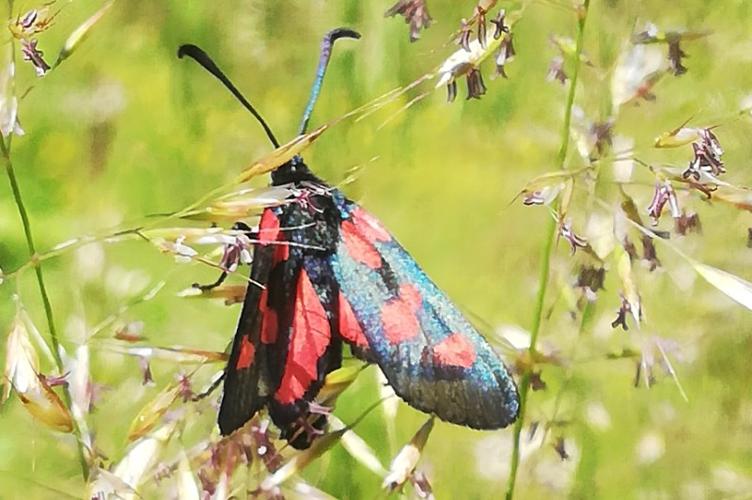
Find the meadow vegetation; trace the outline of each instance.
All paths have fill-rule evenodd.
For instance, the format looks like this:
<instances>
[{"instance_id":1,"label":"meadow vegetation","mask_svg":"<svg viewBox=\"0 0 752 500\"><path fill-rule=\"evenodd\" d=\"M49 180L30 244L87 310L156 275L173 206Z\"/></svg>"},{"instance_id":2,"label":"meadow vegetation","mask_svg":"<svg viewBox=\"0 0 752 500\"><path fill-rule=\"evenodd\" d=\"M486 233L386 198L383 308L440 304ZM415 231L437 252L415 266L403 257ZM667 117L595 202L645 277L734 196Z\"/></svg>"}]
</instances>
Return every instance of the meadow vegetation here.
<instances>
[{"instance_id":1,"label":"meadow vegetation","mask_svg":"<svg viewBox=\"0 0 752 500\"><path fill-rule=\"evenodd\" d=\"M8 0L0 14L7 22L0 51L0 120L4 182L0 184L0 359L4 359L3 402L0 408L0 497L54 498L116 495L149 498L299 497L371 498L390 495L424 498L744 498L752 489L752 363L752 273L752 169L752 3L745 1L550 0L494 1L223 0L214 2L57 0L47 4ZM475 431L432 420L390 395L377 369L350 360L327 384L336 406L330 432L305 453L284 446L262 415L231 440L221 440L215 421L220 390L199 399L222 371L247 281L243 264L224 287L203 295L190 285L216 280L235 220L256 224L259 211L288 193L266 189L269 171L299 151L314 171L375 214L492 343L514 372L523 400L523 416L515 426L495 432ZM275 152L256 122L214 79L175 53L183 43L196 43L210 54L265 117L284 146ZM321 36L338 25L357 29L363 38L338 42L308 136L295 136L315 71Z\"/></svg>"}]
</instances>

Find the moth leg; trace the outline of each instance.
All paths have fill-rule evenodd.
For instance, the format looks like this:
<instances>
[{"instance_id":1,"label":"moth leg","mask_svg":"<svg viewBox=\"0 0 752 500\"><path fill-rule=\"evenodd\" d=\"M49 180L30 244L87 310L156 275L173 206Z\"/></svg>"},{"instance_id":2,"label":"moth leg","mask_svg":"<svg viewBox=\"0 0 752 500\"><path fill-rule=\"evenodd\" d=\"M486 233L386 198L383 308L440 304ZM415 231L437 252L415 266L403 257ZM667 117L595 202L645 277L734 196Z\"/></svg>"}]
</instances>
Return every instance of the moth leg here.
<instances>
[{"instance_id":1,"label":"moth leg","mask_svg":"<svg viewBox=\"0 0 752 500\"><path fill-rule=\"evenodd\" d=\"M208 284L202 285L196 282L192 284L192 287L200 290L203 292L209 291L219 286L227 279L228 273L223 271L215 282Z\"/></svg>"},{"instance_id":2,"label":"moth leg","mask_svg":"<svg viewBox=\"0 0 752 500\"><path fill-rule=\"evenodd\" d=\"M293 425L295 430L291 432L292 436L289 437L290 442L297 441L301 439L304 439L310 443L316 438L325 434L323 428L326 424L327 420L325 415L319 415L313 420L309 420L309 416L299 416Z\"/></svg>"},{"instance_id":3,"label":"moth leg","mask_svg":"<svg viewBox=\"0 0 752 500\"><path fill-rule=\"evenodd\" d=\"M239 231L244 231L250 235L248 236L252 236L254 232L251 229L247 224L241 221L237 221L232 225L232 230Z\"/></svg>"},{"instance_id":4,"label":"moth leg","mask_svg":"<svg viewBox=\"0 0 752 500\"><path fill-rule=\"evenodd\" d=\"M222 271L218 279L214 282L210 284L203 285L198 283L193 283L192 287L200 290L203 292L209 291L221 285L226 279L228 275L227 271ZM243 231L247 233L251 237L253 237L253 233L251 229L248 225L243 222L238 221L232 226L232 230L237 231Z\"/></svg>"},{"instance_id":5,"label":"moth leg","mask_svg":"<svg viewBox=\"0 0 752 500\"><path fill-rule=\"evenodd\" d=\"M317 403L314 401L309 402L309 406L308 410L310 415L323 415L327 416L332 414L333 407L328 406Z\"/></svg>"},{"instance_id":6,"label":"moth leg","mask_svg":"<svg viewBox=\"0 0 752 500\"><path fill-rule=\"evenodd\" d=\"M212 383L206 390L201 393L195 395L190 399L194 402L200 401L200 400L204 399L212 394L219 386L225 378L226 372L223 371L221 375L215 380Z\"/></svg>"}]
</instances>

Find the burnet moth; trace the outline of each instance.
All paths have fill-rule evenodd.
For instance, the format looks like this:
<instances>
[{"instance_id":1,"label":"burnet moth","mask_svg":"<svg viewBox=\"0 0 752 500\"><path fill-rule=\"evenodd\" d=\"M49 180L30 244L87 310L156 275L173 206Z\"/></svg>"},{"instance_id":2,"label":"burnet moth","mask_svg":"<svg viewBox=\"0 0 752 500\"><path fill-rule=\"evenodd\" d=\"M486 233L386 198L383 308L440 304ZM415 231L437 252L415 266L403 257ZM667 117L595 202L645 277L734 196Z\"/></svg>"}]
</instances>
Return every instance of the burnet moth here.
<instances>
[{"instance_id":1,"label":"burnet moth","mask_svg":"<svg viewBox=\"0 0 752 500\"><path fill-rule=\"evenodd\" d=\"M224 388L218 420L221 433L226 436L244 425L264 406L285 439L297 448L308 448L315 434L326 426L326 414L312 415L312 403L328 374L341 366L343 344L348 344L354 356L379 366L397 395L410 405L449 422L478 429L495 429L507 426L517 418L520 403L514 381L494 350L374 216L313 174L299 155L272 172L271 185L288 187L293 194L283 205L264 209L257 230L248 234L254 242L250 279L224 377ZM319 65L299 132L304 135L320 90L334 43L339 38L360 38L359 33L343 27L329 32L323 40ZM217 77L257 119L276 148L280 145L267 123L203 51L194 45L183 45L178 56L189 55Z\"/></svg>"}]
</instances>

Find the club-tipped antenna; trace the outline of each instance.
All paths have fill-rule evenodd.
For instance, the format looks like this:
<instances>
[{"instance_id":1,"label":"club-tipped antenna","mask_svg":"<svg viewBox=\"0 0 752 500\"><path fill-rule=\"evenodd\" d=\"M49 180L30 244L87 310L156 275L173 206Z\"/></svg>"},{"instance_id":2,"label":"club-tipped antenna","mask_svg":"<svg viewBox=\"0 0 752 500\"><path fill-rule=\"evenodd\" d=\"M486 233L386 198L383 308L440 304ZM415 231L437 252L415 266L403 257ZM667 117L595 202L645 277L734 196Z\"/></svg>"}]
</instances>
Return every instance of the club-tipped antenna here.
<instances>
[{"instance_id":1,"label":"club-tipped antenna","mask_svg":"<svg viewBox=\"0 0 752 500\"><path fill-rule=\"evenodd\" d=\"M187 55L193 59L222 83L246 109L255 117L276 149L280 145L271 129L263 118L223 72L218 67L210 57L202 49L195 45L191 44L184 44L179 47L177 55L179 59Z\"/></svg>"},{"instance_id":2,"label":"club-tipped antenna","mask_svg":"<svg viewBox=\"0 0 752 500\"><path fill-rule=\"evenodd\" d=\"M314 82L312 86L309 99L305 109L299 132L300 136L306 132L314 107L319 96L328 64L331 57L332 49L335 41L341 38L347 38L358 39L362 36L357 32L348 28L336 28L327 33L324 37L321 45L321 49L319 61Z\"/></svg>"}]
</instances>

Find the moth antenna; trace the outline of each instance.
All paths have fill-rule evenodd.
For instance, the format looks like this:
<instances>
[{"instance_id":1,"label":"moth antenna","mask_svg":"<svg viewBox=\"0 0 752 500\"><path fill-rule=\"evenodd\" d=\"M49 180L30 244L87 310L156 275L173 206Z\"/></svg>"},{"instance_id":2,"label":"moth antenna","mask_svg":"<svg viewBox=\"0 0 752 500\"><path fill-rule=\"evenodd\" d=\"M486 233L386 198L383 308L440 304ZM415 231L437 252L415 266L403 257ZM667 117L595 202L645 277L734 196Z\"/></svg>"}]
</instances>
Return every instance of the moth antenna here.
<instances>
[{"instance_id":1,"label":"moth antenna","mask_svg":"<svg viewBox=\"0 0 752 500\"><path fill-rule=\"evenodd\" d=\"M178 48L177 56L182 59L184 56L188 56L197 62L206 70L218 79L233 95L256 119L261 125L275 148L278 148L280 145L271 129L263 118L223 72L219 68L210 57L202 49L195 45L191 44L183 44Z\"/></svg>"},{"instance_id":2,"label":"moth antenna","mask_svg":"<svg viewBox=\"0 0 752 500\"><path fill-rule=\"evenodd\" d=\"M311 90L309 99L305 109L299 132L299 136L306 132L315 104L319 96L328 64L331 56L333 46L336 40L342 38L361 39L360 33L348 28L336 28L327 33L322 40L320 56L315 78Z\"/></svg>"}]
</instances>

